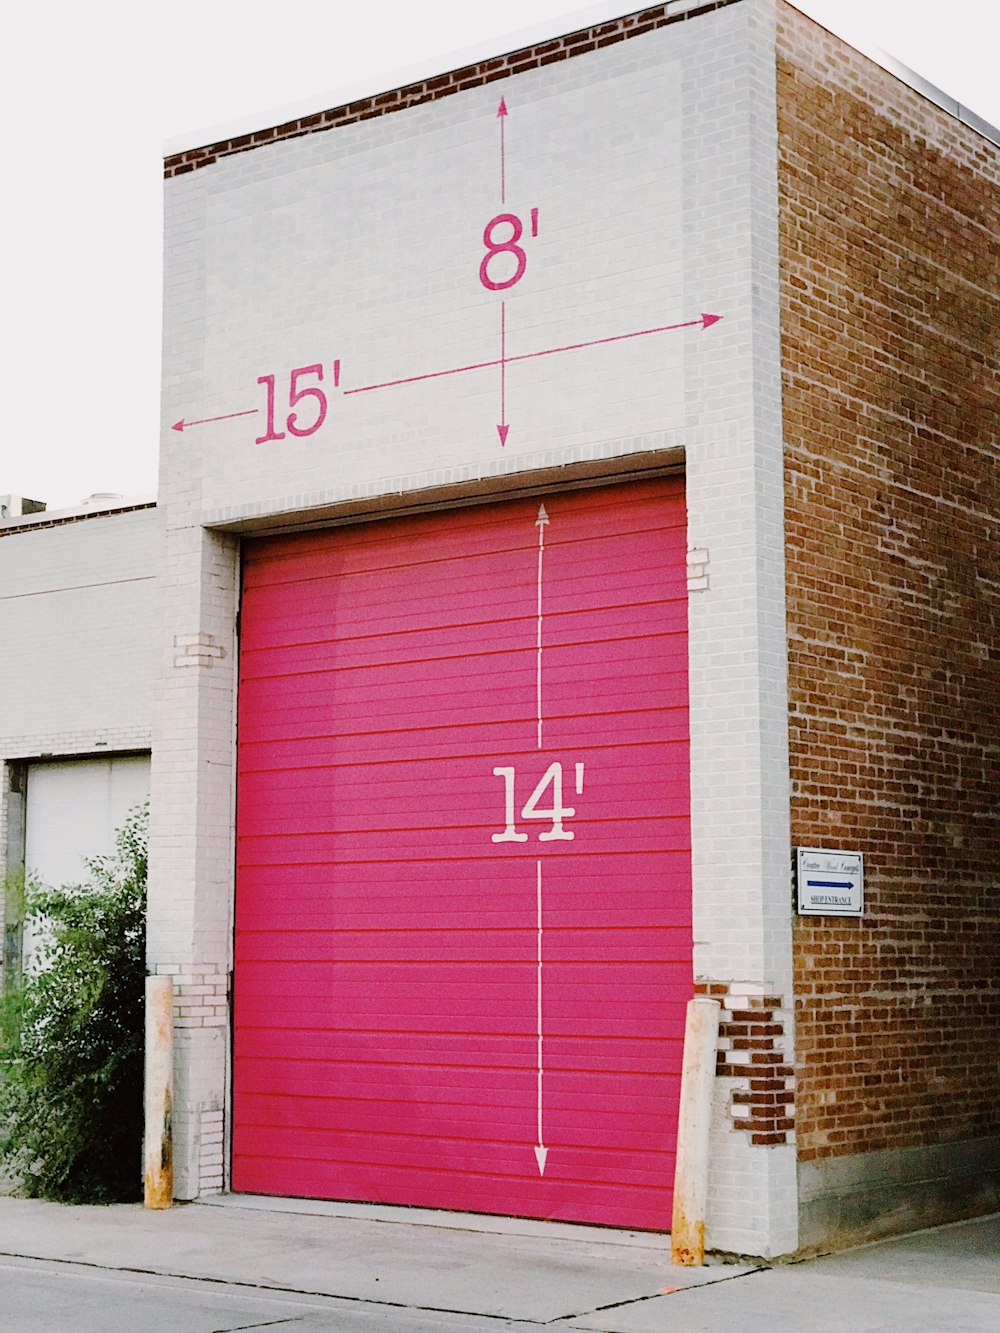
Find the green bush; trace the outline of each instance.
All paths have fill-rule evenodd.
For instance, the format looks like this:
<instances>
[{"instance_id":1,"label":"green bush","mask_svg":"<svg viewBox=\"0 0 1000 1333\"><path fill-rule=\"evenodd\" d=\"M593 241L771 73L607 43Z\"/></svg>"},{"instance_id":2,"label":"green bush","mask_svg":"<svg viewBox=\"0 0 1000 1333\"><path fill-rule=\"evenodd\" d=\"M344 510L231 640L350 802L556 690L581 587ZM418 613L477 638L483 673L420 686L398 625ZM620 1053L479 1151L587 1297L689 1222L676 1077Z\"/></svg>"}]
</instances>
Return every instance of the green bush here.
<instances>
[{"instance_id":1,"label":"green bush","mask_svg":"<svg viewBox=\"0 0 1000 1333\"><path fill-rule=\"evenodd\" d=\"M139 806L117 834L115 854L87 860L88 882L54 889L28 883L25 892L25 911L38 943L31 967L5 998L0 1019L0 1161L19 1179L22 1190L31 1196L67 1202L126 1202L141 1197L142 1170L144 977L148 810Z\"/></svg>"}]
</instances>

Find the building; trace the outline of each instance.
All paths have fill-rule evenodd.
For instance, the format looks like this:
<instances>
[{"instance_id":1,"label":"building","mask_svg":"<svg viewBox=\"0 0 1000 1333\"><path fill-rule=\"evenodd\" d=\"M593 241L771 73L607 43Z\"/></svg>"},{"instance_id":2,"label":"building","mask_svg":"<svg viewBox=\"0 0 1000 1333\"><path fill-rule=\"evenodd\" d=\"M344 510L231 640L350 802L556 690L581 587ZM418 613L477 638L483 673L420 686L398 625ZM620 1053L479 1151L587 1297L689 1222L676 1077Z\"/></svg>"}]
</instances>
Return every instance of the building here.
<instances>
[{"instance_id":1,"label":"building","mask_svg":"<svg viewBox=\"0 0 1000 1333\"><path fill-rule=\"evenodd\" d=\"M44 504L0 496L0 594L3 658L0 694L0 755L3 759L0 810L0 864L15 875L25 869L50 884L81 882L85 877L84 857L112 852L115 832L129 810L148 797L152 722L152 636L156 549L156 511L152 500L129 502L116 497L93 497L78 508L46 514ZM24 940L14 894L5 909L4 967L9 973L19 971Z\"/></svg>"},{"instance_id":2,"label":"building","mask_svg":"<svg viewBox=\"0 0 1000 1333\"><path fill-rule=\"evenodd\" d=\"M697 990L723 1004L711 1161L708 1245L773 1257L998 1207L997 1018L998 545L996 335L997 133L905 71L884 68L779 0L676 0L360 101L167 159L164 413L154 643L150 968L175 979L175 1184L181 1199L229 1189L667 1229L684 1002Z\"/></svg>"}]
</instances>

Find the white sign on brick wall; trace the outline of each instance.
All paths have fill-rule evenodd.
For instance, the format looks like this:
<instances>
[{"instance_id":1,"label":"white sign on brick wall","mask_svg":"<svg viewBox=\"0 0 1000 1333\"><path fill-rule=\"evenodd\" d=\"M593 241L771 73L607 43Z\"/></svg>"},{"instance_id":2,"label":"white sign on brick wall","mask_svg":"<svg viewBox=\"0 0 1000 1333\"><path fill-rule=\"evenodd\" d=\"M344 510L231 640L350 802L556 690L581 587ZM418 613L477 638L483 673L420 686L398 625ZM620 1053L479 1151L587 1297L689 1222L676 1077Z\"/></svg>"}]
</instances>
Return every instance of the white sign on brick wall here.
<instances>
[{"instance_id":1,"label":"white sign on brick wall","mask_svg":"<svg viewBox=\"0 0 1000 1333\"><path fill-rule=\"evenodd\" d=\"M864 907L864 881L863 852L800 848L797 853L798 914L819 915L862 916Z\"/></svg>"}]
</instances>

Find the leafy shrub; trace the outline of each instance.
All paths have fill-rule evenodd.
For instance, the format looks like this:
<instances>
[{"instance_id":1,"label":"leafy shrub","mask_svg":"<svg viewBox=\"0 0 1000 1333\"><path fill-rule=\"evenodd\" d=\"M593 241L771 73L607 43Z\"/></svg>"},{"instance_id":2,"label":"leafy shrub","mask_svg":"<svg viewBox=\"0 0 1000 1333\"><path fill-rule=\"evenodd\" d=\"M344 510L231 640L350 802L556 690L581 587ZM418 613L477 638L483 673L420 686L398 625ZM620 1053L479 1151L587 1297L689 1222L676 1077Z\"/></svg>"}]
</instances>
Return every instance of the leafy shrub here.
<instances>
[{"instance_id":1,"label":"leafy shrub","mask_svg":"<svg viewBox=\"0 0 1000 1333\"><path fill-rule=\"evenodd\" d=\"M68 1202L125 1202L141 1197L141 1147L143 1123L143 1047L148 810L144 805L131 813L116 837L116 853L87 860L88 882L54 889L28 883L24 907L38 945L31 966L4 1001L0 1032L0 1157L30 1196Z\"/></svg>"}]
</instances>

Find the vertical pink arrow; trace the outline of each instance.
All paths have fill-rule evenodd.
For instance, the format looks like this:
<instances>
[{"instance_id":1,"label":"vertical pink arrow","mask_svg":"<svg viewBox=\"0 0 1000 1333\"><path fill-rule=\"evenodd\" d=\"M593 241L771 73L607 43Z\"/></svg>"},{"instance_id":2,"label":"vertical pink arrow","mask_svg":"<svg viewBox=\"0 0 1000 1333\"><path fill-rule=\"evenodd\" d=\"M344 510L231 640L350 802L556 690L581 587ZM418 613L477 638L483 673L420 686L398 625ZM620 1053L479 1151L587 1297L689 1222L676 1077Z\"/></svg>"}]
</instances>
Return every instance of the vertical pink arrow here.
<instances>
[{"instance_id":1,"label":"vertical pink arrow","mask_svg":"<svg viewBox=\"0 0 1000 1333\"><path fill-rule=\"evenodd\" d=\"M506 199L505 192L505 122L508 112L504 98L501 98L496 116L500 121L500 147L501 169L501 204L505 203Z\"/></svg>"},{"instance_id":2,"label":"vertical pink arrow","mask_svg":"<svg viewBox=\"0 0 1000 1333\"><path fill-rule=\"evenodd\" d=\"M501 348L500 352L501 422L496 425L501 444L505 445L509 430L509 425L506 421L506 349L505 316L505 302L501 302Z\"/></svg>"},{"instance_id":3,"label":"vertical pink arrow","mask_svg":"<svg viewBox=\"0 0 1000 1333\"><path fill-rule=\"evenodd\" d=\"M497 426L497 430L501 445L505 446L509 430L509 425L506 420L506 374L505 303L501 302L501 349L500 353L501 419ZM505 154L505 122L508 112L505 100L502 96L496 113L500 123L500 163L501 185L501 203L505 205L506 197Z\"/></svg>"}]
</instances>

